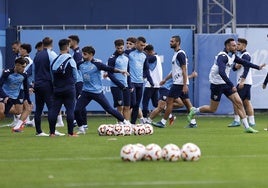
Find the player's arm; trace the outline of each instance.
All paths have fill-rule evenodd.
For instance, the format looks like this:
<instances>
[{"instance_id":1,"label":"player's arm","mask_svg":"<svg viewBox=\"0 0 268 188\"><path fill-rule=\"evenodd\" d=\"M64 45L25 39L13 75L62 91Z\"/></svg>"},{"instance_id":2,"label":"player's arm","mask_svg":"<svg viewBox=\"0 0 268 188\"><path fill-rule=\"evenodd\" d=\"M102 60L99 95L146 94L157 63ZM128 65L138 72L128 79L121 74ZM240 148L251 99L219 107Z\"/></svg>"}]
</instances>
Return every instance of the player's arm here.
<instances>
[{"instance_id":1,"label":"player's arm","mask_svg":"<svg viewBox=\"0 0 268 188\"><path fill-rule=\"evenodd\" d=\"M268 72L263 83L262 88L265 89L267 85L268 81Z\"/></svg>"},{"instance_id":2,"label":"player's arm","mask_svg":"<svg viewBox=\"0 0 268 188\"><path fill-rule=\"evenodd\" d=\"M224 80L226 84L232 87L234 87L233 83L230 80L226 74L225 70L226 68L226 64L228 63L228 59L227 56L223 55L219 55L221 56L218 56L217 60L217 64L219 68L219 74L223 80Z\"/></svg>"},{"instance_id":3,"label":"player's arm","mask_svg":"<svg viewBox=\"0 0 268 188\"><path fill-rule=\"evenodd\" d=\"M23 74L24 78L23 83L23 87L24 91L23 89L24 95L26 97L24 97L28 102L30 105L31 103L29 92L29 85L28 78L27 74Z\"/></svg>"},{"instance_id":4,"label":"player's arm","mask_svg":"<svg viewBox=\"0 0 268 188\"><path fill-rule=\"evenodd\" d=\"M115 74L114 76L113 72L107 72L108 76L113 83L116 84L119 88L124 89L125 87L117 78L116 80ZM116 58L118 57L113 56L112 57L108 59L108 66L115 67Z\"/></svg>"},{"instance_id":5,"label":"player's arm","mask_svg":"<svg viewBox=\"0 0 268 188\"><path fill-rule=\"evenodd\" d=\"M182 70L183 84L183 92L186 93L188 92L188 88L187 84L188 78L187 67L186 62L187 64L186 59L186 57L184 53L178 53L176 59L177 57L178 63L179 61L179 66L180 66Z\"/></svg>"},{"instance_id":6,"label":"player's arm","mask_svg":"<svg viewBox=\"0 0 268 188\"><path fill-rule=\"evenodd\" d=\"M144 77L147 78L147 79L152 87L154 86L154 84L149 71L149 65L147 57L144 63L143 69Z\"/></svg>"},{"instance_id":7,"label":"player's arm","mask_svg":"<svg viewBox=\"0 0 268 188\"><path fill-rule=\"evenodd\" d=\"M234 62L239 63L237 64L241 64L245 67L250 67L254 69L261 70L265 65L266 64L262 64L259 66L248 61L244 59L239 58L236 54L235 57Z\"/></svg>"},{"instance_id":8,"label":"player's arm","mask_svg":"<svg viewBox=\"0 0 268 188\"><path fill-rule=\"evenodd\" d=\"M8 71L10 70L4 70L2 73L2 75L0 79L0 97L3 98L7 98L8 96L4 91L2 88L10 72Z\"/></svg>"},{"instance_id":9,"label":"player's arm","mask_svg":"<svg viewBox=\"0 0 268 188\"><path fill-rule=\"evenodd\" d=\"M161 87L163 85L168 81L168 80L172 78L172 72L171 72L159 83Z\"/></svg>"}]
</instances>

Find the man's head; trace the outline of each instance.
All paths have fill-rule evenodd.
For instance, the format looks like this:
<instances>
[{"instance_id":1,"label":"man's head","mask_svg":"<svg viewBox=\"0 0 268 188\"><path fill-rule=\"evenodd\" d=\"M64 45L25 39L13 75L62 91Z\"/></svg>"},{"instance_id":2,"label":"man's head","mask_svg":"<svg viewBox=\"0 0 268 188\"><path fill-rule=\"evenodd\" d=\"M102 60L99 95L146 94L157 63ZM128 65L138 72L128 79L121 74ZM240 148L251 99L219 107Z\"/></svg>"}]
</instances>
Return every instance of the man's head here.
<instances>
[{"instance_id":1,"label":"man's head","mask_svg":"<svg viewBox=\"0 0 268 188\"><path fill-rule=\"evenodd\" d=\"M238 38L237 46L237 50L240 51L244 51L246 48L248 43L246 39L242 38Z\"/></svg>"},{"instance_id":2,"label":"man's head","mask_svg":"<svg viewBox=\"0 0 268 188\"><path fill-rule=\"evenodd\" d=\"M45 48L52 47L53 41L53 39L49 37L45 37L42 41L44 49Z\"/></svg>"},{"instance_id":3,"label":"man's head","mask_svg":"<svg viewBox=\"0 0 268 188\"><path fill-rule=\"evenodd\" d=\"M27 66L28 62L29 61L25 58L21 57L19 59L18 57L15 61L15 69L14 67L15 72L19 73L23 73L26 66Z\"/></svg>"},{"instance_id":4,"label":"man's head","mask_svg":"<svg viewBox=\"0 0 268 188\"><path fill-rule=\"evenodd\" d=\"M180 48L181 40L180 36L178 35L174 36L172 36L170 42L170 48L175 49L173 50L178 50Z\"/></svg>"},{"instance_id":5,"label":"man's head","mask_svg":"<svg viewBox=\"0 0 268 188\"><path fill-rule=\"evenodd\" d=\"M124 40L122 39L118 39L114 41L114 43L116 50L118 54L123 54L124 52Z\"/></svg>"},{"instance_id":6,"label":"man's head","mask_svg":"<svg viewBox=\"0 0 268 188\"><path fill-rule=\"evenodd\" d=\"M30 54L32 50L32 48L30 44L22 43L24 44L21 44L19 51L19 52L21 56L25 57L25 56Z\"/></svg>"},{"instance_id":7,"label":"man's head","mask_svg":"<svg viewBox=\"0 0 268 188\"><path fill-rule=\"evenodd\" d=\"M143 37L141 36L137 38L136 47L137 50L139 51L143 51L146 45L146 39Z\"/></svg>"},{"instance_id":8,"label":"man's head","mask_svg":"<svg viewBox=\"0 0 268 188\"><path fill-rule=\"evenodd\" d=\"M12 51L16 54L20 53L19 52L19 49L21 44L20 41L14 41L12 44Z\"/></svg>"},{"instance_id":9,"label":"man's head","mask_svg":"<svg viewBox=\"0 0 268 188\"><path fill-rule=\"evenodd\" d=\"M235 53L236 52L236 48L237 46L236 41L232 38L228 38L224 43L226 51L229 52Z\"/></svg>"},{"instance_id":10,"label":"man's head","mask_svg":"<svg viewBox=\"0 0 268 188\"><path fill-rule=\"evenodd\" d=\"M153 45L149 44L144 48L144 51L149 55L153 55L154 53L154 49Z\"/></svg>"},{"instance_id":11,"label":"man's head","mask_svg":"<svg viewBox=\"0 0 268 188\"><path fill-rule=\"evenodd\" d=\"M126 44L126 49L130 49L135 48L137 40L135 37L129 37L128 39L127 37Z\"/></svg>"},{"instance_id":12,"label":"man's head","mask_svg":"<svg viewBox=\"0 0 268 188\"><path fill-rule=\"evenodd\" d=\"M91 61L93 57L95 54L95 49L91 46L86 46L82 48L82 55L84 60L87 61Z\"/></svg>"},{"instance_id":13,"label":"man's head","mask_svg":"<svg viewBox=\"0 0 268 188\"><path fill-rule=\"evenodd\" d=\"M68 39L63 39L59 40L59 43L58 43L60 51L65 51L69 52L70 44L70 40Z\"/></svg>"},{"instance_id":14,"label":"man's head","mask_svg":"<svg viewBox=\"0 0 268 188\"><path fill-rule=\"evenodd\" d=\"M70 47L73 49L77 48L78 45L80 41L79 37L76 35L71 35L67 38L70 40Z\"/></svg>"}]
</instances>

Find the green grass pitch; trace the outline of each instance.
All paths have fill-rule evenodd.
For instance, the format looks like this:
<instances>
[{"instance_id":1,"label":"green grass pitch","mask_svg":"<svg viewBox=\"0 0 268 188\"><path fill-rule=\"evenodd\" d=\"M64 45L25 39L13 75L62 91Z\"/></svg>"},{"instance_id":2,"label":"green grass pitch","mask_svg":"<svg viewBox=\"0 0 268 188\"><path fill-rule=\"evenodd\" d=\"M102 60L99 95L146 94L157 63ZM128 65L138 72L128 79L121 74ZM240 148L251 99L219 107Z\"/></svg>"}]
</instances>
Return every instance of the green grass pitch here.
<instances>
[{"instance_id":1,"label":"green grass pitch","mask_svg":"<svg viewBox=\"0 0 268 188\"><path fill-rule=\"evenodd\" d=\"M36 137L34 128L26 127L23 133L12 133L9 127L0 127L0 188L30 188L97 187L111 188L128 187L148 187L159 188L180 187L194 188L198 187L225 188L241 187L246 188L260 188L268 186L267 176L268 172L268 132L263 130L268 124L268 115L264 114L256 116L257 129L260 133L254 134L244 133L242 127L230 128L226 126L232 121L232 117L205 117L201 116L197 117L198 129L186 129L186 114L177 114L177 118L173 126L162 129L154 128L154 134L150 136L134 136L116 137L98 136L97 131L98 126L103 123L114 123L115 119L111 117L88 117L89 128L87 134L77 137ZM193 162L177 161L179 162L153 161L125 162L120 159L120 150L123 145L131 143L140 143L144 145L155 143L162 147L169 143L174 143L180 147L186 142L193 142L200 147L202 155L199 161ZM48 124L45 117L42 126L48 134ZM66 126L57 130L66 133ZM0 121L1 126L11 120Z\"/></svg>"}]
</instances>

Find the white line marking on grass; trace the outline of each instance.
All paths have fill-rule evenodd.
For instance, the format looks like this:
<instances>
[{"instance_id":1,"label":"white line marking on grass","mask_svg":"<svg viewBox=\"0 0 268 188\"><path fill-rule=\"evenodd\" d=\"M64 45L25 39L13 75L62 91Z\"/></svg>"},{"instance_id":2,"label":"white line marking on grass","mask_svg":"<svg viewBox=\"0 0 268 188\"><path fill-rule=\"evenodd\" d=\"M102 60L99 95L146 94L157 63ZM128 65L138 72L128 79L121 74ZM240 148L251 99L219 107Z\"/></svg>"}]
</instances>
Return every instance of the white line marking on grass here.
<instances>
[{"instance_id":1,"label":"white line marking on grass","mask_svg":"<svg viewBox=\"0 0 268 188\"><path fill-rule=\"evenodd\" d=\"M102 160L120 160L120 156L117 157L74 157L66 158L68 157L62 158L63 157L55 158L26 158L4 159L0 159L0 162L23 162L42 161L82 161ZM202 158L267 158L268 156L268 155L207 155L205 156L200 157Z\"/></svg>"},{"instance_id":2,"label":"white line marking on grass","mask_svg":"<svg viewBox=\"0 0 268 188\"><path fill-rule=\"evenodd\" d=\"M219 181L206 180L202 181L152 181L144 182L140 181L136 182L116 182L112 183L106 182L108 183L102 182L83 183L74 183L66 184L65 187L101 187L106 186L104 187L113 186L135 186L156 185L163 185L161 186L168 185L189 185L208 184L222 184L233 183L237 183L234 181Z\"/></svg>"},{"instance_id":3,"label":"white line marking on grass","mask_svg":"<svg viewBox=\"0 0 268 188\"><path fill-rule=\"evenodd\" d=\"M82 157L78 157L80 158L75 157L73 158L34 158L18 159L20 158L14 159L0 159L0 162L24 162L41 161L78 161L85 160L83 161L98 160L117 160L121 158L119 157L95 157L97 158L89 157L90 158Z\"/></svg>"}]
</instances>

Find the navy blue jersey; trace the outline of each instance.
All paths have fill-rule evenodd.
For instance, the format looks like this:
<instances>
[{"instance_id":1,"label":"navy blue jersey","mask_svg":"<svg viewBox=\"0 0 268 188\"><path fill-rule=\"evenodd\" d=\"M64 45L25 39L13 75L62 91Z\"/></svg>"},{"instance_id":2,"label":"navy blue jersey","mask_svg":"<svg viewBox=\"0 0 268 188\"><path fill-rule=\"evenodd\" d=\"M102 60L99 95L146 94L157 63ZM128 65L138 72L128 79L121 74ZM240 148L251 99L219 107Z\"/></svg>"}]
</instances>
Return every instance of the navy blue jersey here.
<instances>
[{"instance_id":1,"label":"navy blue jersey","mask_svg":"<svg viewBox=\"0 0 268 188\"><path fill-rule=\"evenodd\" d=\"M52 81L50 71L50 65L52 62L57 56L57 55L54 51L44 48L46 49L44 49L38 53L36 55L33 61L33 77L34 87L46 87L49 85L51 85Z\"/></svg>"}]
</instances>

